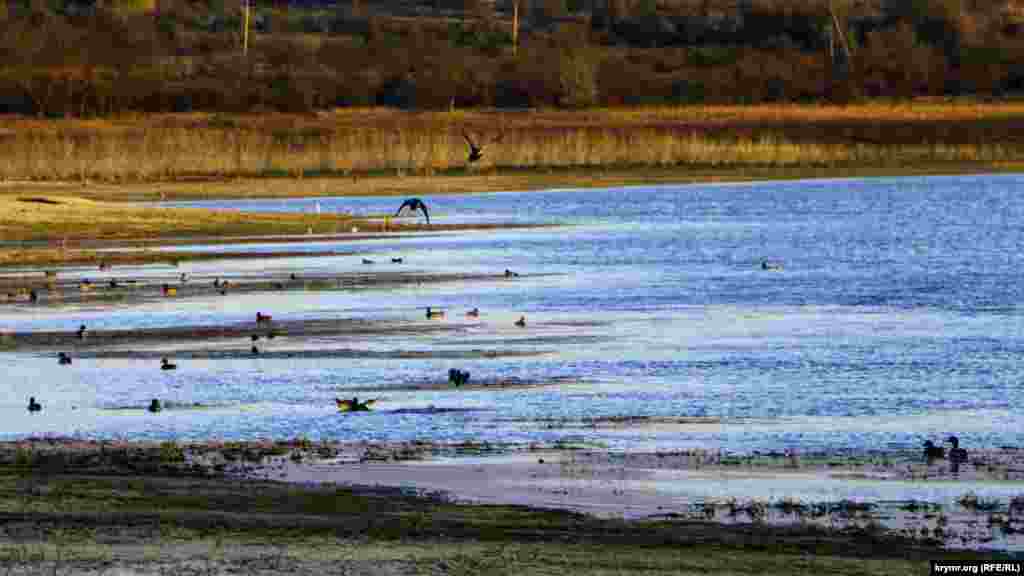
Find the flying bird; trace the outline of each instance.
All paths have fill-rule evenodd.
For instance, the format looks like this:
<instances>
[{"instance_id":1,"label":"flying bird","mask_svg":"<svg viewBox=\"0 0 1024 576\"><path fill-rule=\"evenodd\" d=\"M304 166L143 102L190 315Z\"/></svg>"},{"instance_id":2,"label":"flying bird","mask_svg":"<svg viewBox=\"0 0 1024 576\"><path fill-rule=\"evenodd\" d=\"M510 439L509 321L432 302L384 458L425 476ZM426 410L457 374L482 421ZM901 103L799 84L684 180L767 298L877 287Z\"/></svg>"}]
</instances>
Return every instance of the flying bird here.
<instances>
[{"instance_id":1,"label":"flying bird","mask_svg":"<svg viewBox=\"0 0 1024 576\"><path fill-rule=\"evenodd\" d=\"M407 206L412 213L417 210L421 210L425 217L428 225L430 222L428 210L425 203L420 198L410 198L403 202L395 215L397 217Z\"/></svg>"},{"instance_id":2,"label":"flying bird","mask_svg":"<svg viewBox=\"0 0 1024 576\"><path fill-rule=\"evenodd\" d=\"M376 399L369 399L364 402L360 402L356 396L351 399L344 399L336 398L336 404L339 410L343 412L369 411L371 406L378 400Z\"/></svg>"},{"instance_id":3,"label":"flying bird","mask_svg":"<svg viewBox=\"0 0 1024 576\"><path fill-rule=\"evenodd\" d=\"M473 163L479 160L483 157L483 147L488 144L479 145L471 139L468 133L464 129L462 133L470 149L469 153L467 157L467 162ZM490 143L497 143L501 141L503 134L499 134L499 136L493 139Z\"/></svg>"}]
</instances>

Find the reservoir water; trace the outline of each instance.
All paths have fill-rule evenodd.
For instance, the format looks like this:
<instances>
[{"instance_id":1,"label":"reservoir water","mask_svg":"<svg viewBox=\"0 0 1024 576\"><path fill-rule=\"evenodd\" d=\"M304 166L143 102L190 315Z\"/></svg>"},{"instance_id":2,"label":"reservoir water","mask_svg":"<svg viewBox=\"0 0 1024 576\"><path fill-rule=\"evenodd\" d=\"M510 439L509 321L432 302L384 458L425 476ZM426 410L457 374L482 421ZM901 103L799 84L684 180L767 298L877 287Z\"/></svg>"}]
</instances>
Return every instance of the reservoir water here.
<instances>
[{"instance_id":1,"label":"reservoir water","mask_svg":"<svg viewBox=\"0 0 1024 576\"><path fill-rule=\"evenodd\" d=\"M52 306L0 305L0 327L12 331L97 329L251 322L256 310L271 311L275 320L353 318L424 321L425 306L444 308L456 332L278 341L274 346L390 350L524 350L537 355L485 358L224 358L179 360L179 370L162 373L151 360L80 358L72 368L58 366L53 352L0 352L5 392L0 397L0 438L49 435L136 439L277 438L583 443L618 449L702 447L736 453L770 450L863 452L918 449L924 439L956 434L968 447L1024 446L1024 198L1024 176L983 175L665 186L422 197L431 209L431 222L544 223L555 227L434 234L286 246L359 252L352 256L261 259L258 252L283 248L270 243L204 247L210 250L251 250L254 259L184 263L178 271L197 276L368 271L361 258L373 258L377 271L495 273L514 269L520 278L348 291L274 292L126 303ZM370 197L168 203L231 209L391 215L402 199ZM477 381L516 378L560 383L537 388L481 390L409 390L408 382L444 381L450 368L469 370ZM376 411L339 415L333 400L367 388L382 389ZM167 267L115 267L102 279L169 274ZM148 414L143 409L154 396L179 405L197 403L205 407ZM44 402L44 412L30 415L24 408L29 395ZM482 310L478 320L462 317L473 306ZM67 273L99 277L94 268ZM524 315L526 329L512 324Z\"/></svg>"}]
</instances>

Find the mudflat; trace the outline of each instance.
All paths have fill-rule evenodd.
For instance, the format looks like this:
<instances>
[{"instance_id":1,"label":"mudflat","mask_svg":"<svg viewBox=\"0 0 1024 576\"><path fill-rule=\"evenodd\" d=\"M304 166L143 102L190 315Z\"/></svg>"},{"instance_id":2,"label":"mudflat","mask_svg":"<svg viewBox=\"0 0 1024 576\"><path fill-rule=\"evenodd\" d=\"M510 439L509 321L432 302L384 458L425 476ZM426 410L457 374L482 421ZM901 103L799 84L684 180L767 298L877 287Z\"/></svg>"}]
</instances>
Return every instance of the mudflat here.
<instances>
[{"instance_id":1,"label":"mudflat","mask_svg":"<svg viewBox=\"0 0 1024 576\"><path fill-rule=\"evenodd\" d=\"M177 572L201 574L243 573L256 574L550 574L555 572L633 574L744 573L756 566L760 574L832 573L837 574L921 573L931 560L993 559L993 554L942 550L934 542L883 532L871 526L837 529L804 522L781 527L762 521L723 522L686 515L626 519L512 505L455 503L459 493L371 485L387 474L401 474L415 483L432 474L458 488L466 483L456 476L500 479L491 489L513 482L534 466L561 466L558 451L536 450L494 465L468 460L462 465L429 463L437 454L470 454L485 447L468 445L441 447L414 443L341 445L312 443L302 439L243 443L206 442L197 444L100 442L66 439L38 439L0 444L0 561L9 574L164 574ZM343 470L357 482L290 483L257 478L287 473L314 476L324 469Z\"/></svg>"}]
</instances>

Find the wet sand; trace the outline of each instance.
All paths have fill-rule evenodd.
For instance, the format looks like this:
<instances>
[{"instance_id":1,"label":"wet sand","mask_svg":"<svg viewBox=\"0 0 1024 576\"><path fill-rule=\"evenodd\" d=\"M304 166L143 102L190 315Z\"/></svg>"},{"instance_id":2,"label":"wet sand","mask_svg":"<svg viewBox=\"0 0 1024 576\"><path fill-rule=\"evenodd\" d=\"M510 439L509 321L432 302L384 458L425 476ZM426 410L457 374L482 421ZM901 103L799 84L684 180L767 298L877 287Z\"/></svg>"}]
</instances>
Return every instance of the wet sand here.
<instances>
[{"instance_id":1,"label":"wet sand","mask_svg":"<svg viewBox=\"0 0 1024 576\"><path fill-rule=\"evenodd\" d=\"M945 548L990 549L1024 552L1024 486L1006 485L1006 479L1016 480L1024 455L1016 450L985 451L953 473L947 461L924 463L912 454L889 454L876 458L827 456L761 455L735 457L704 451L628 454L593 450L559 449L549 446L504 447L483 445L473 457L473 447L452 448L396 446L387 448L350 445L332 457L299 461L282 457L241 469L243 477L298 483L364 484L411 489L444 497L456 502L513 505L577 512L604 518L706 521L727 524L786 527L811 525L834 530L874 530ZM874 480L881 495L897 493L911 479L920 488L935 487L934 501L884 496L880 498L843 497L844 488L855 494ZM974 492L977 486L1002 485L1004 496L988 496ZM830 485L837 497L812 496L820 486ZM802 498L785 494L812 494Z\"/></svg>"}]
</instances>

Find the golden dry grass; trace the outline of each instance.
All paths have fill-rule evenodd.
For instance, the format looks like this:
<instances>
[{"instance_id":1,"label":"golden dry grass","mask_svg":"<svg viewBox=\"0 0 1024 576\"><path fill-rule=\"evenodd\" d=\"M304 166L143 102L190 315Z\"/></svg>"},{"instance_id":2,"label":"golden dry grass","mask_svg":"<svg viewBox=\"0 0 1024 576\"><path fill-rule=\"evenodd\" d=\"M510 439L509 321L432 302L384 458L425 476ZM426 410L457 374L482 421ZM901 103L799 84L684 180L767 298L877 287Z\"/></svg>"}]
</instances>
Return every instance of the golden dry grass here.
<instances>
[{"instance_id":1,"label":"golden dry grass","mask_svg":"<svg viewBox=\"0 0 1024 576\"><path fill-rule=\"evenodd\" d=\"M65 120L7 119L0 121L0 178L71 181L167 181L185 178L295 176L390 173L398 175L460 173L467 168L464 131L485 142L501 137L501 141L487 146L483 160L469 169L542 169L562 167L714 167L718 166L777 167L862 165L876 166L923 163L1006 162L1020 158L1024 143L1015 136L1024 123L1024 103L924 102L844 106L768 105L511 112L464 111L409 113L377 108L339 110L314 116L274 114L234 116L202 114L128 116L107 120Z\"/></svg>"}]
</instances>

